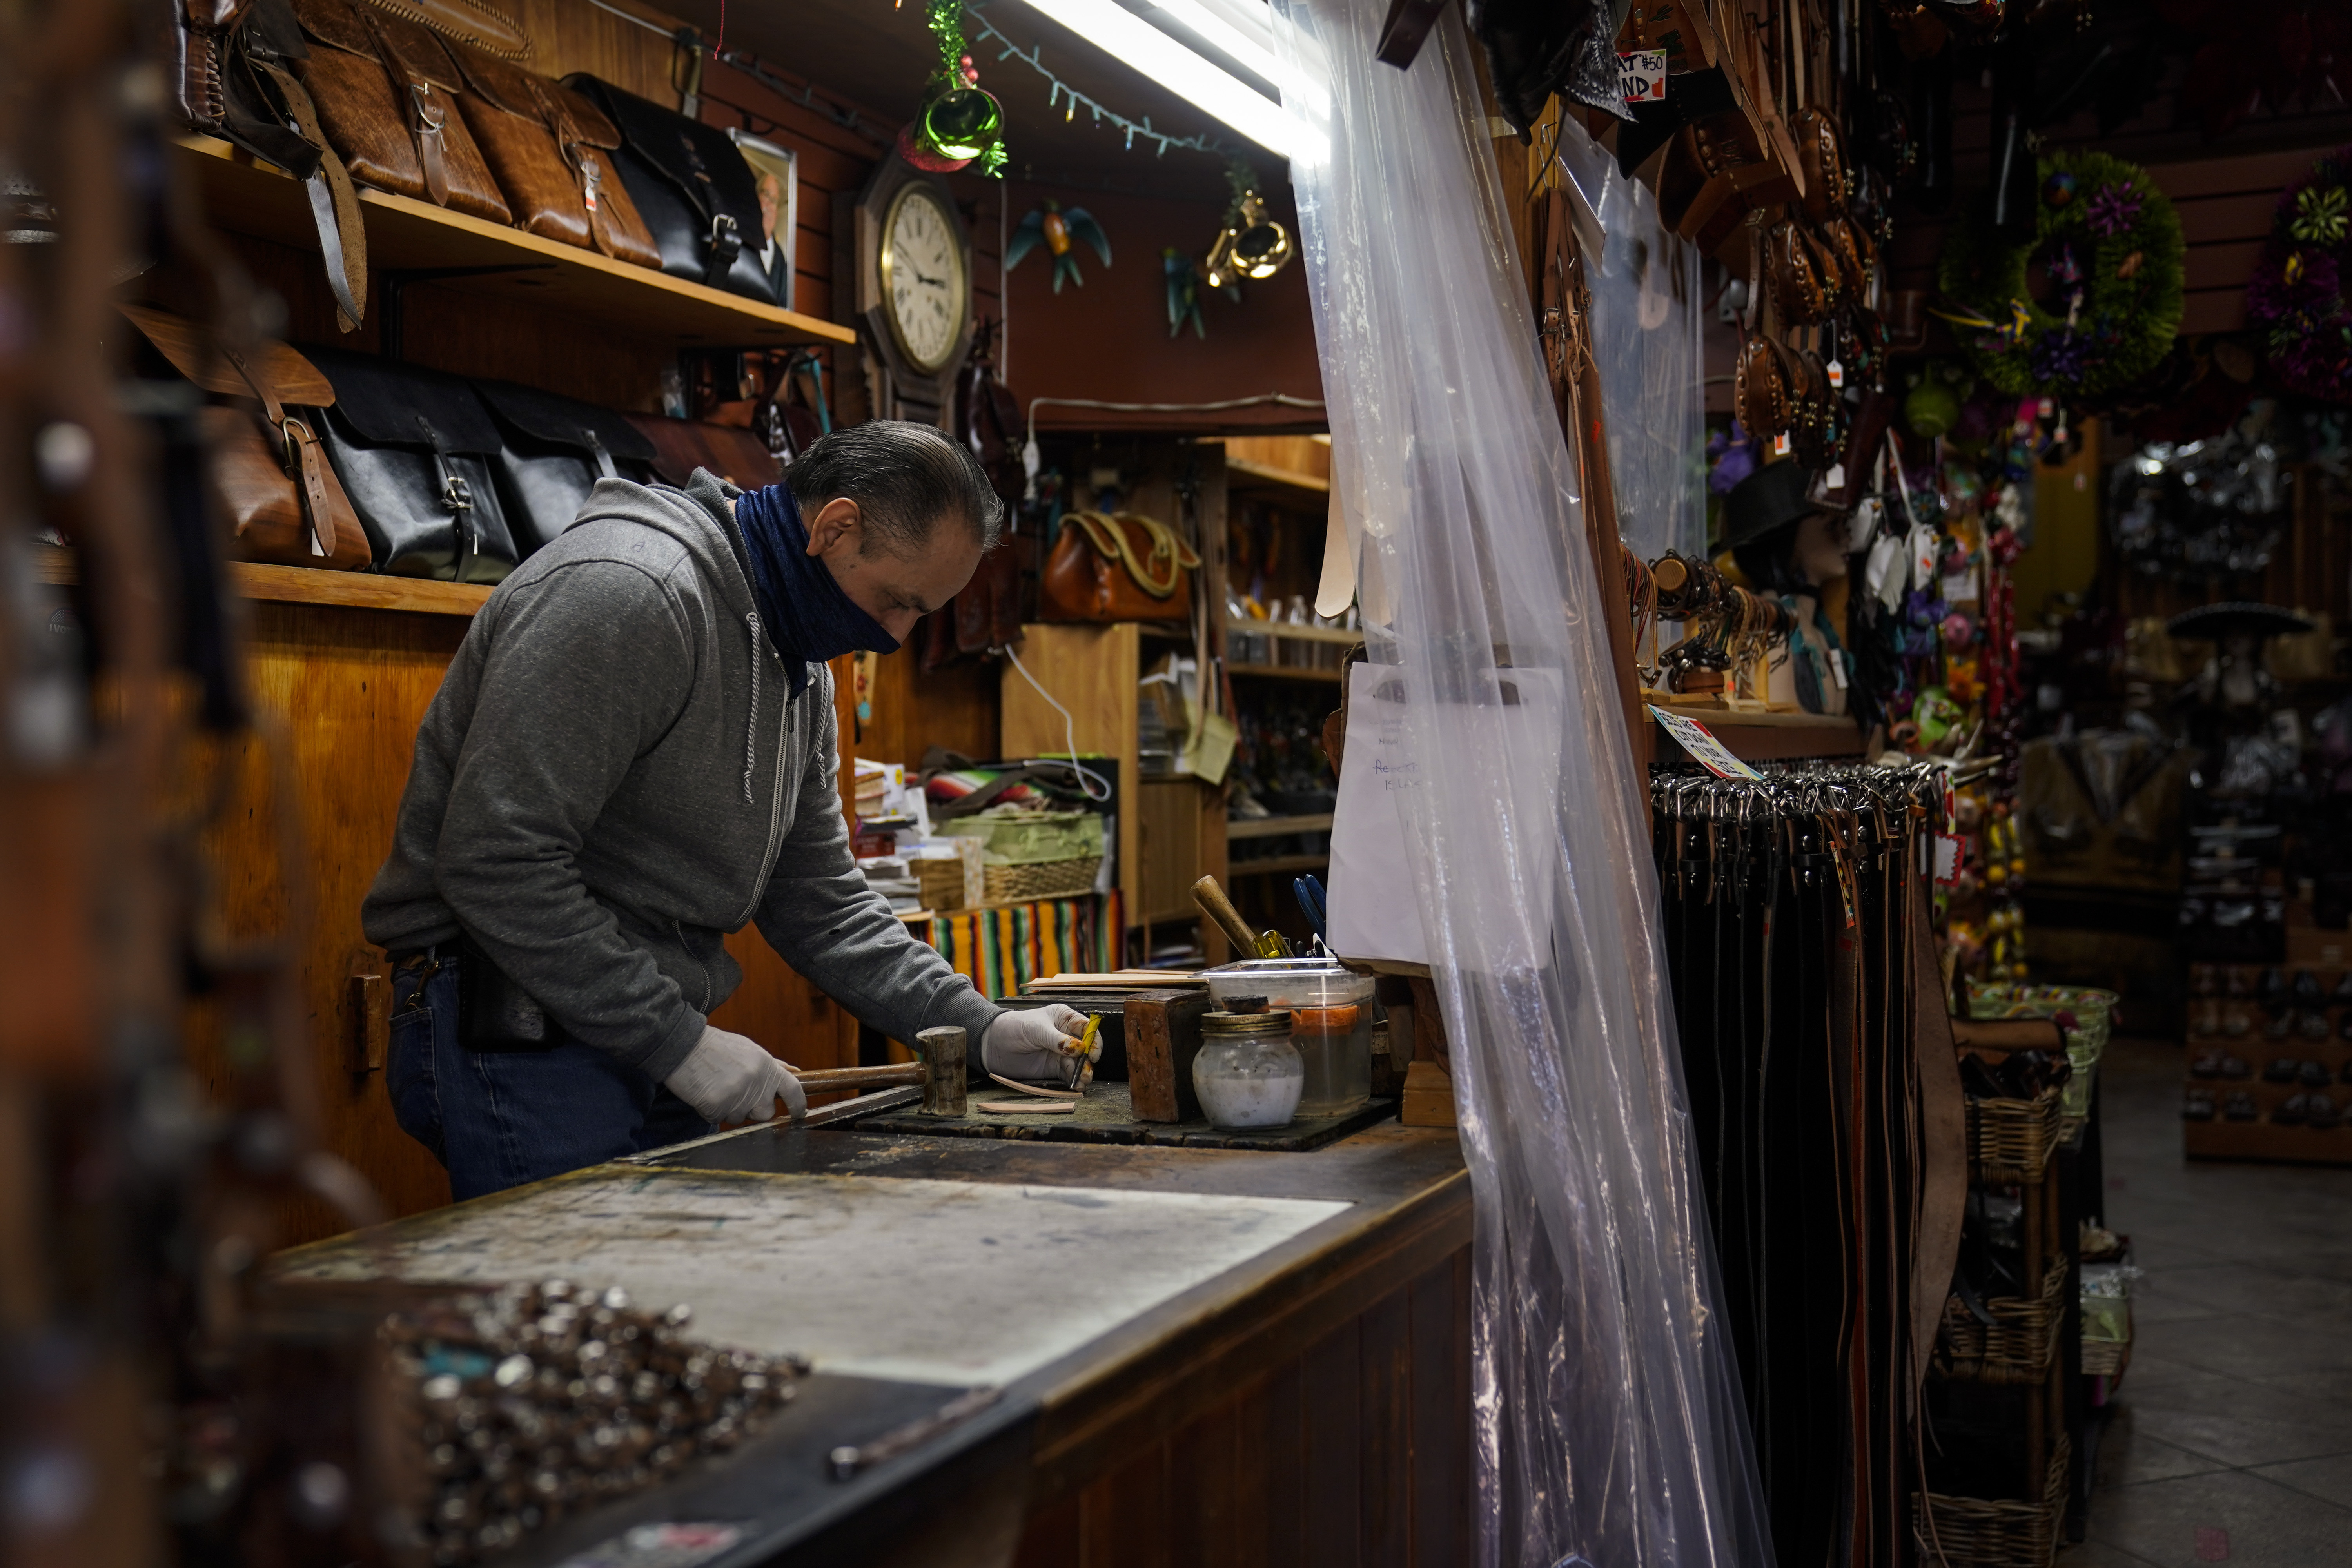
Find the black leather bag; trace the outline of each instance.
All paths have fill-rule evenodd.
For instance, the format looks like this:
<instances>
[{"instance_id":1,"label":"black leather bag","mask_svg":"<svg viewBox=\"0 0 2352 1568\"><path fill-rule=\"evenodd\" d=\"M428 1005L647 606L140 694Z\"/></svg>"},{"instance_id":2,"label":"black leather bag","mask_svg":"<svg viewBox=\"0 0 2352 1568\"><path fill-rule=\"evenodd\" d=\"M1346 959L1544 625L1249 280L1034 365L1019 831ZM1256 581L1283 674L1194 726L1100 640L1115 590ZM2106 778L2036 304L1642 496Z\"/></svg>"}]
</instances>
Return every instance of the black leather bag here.
<instances>
[{"instance_id":1,"label":"black leather bag","mask_svg":"<svg viewBox=\"0 0 2352 1568\"><path fill-rule=\"evenodd\" d=\"M520 559L525 559L569 528L599 478L623 478L642 480L650 475L655 451L653 444L622 414L541 390L508 383L477 383L474 387L492 413L504 440L492 460L502 507Z\"/></svg>"},{"instance_id":2,"label":"black leather bag","mask_svg":"<svg viewBox=\"0 0 2352 1568\"><path fill-rule=\"evenodd\" d=\"M324 414L320 427L328 455L369 537L376 570L390 574L487 584L500 582L518 563L518 552L499 498L492 460L503 446L497 424L470 384L452 375L328 348L304 349L336 390L337 403Z\"/></svg>"},{"instance_id":3,"label":"black leather bag","mask_svg":"<svg viewBox=\"0 0 2352 1568\"><path fill-rule=\"evenodd\" d=\"M615 158L624 185L656 241L664 272L775 305L774 290L760 262L761 209L751 168L724 131L699 122L582 72L564 79L563 85L590 98L618 128L625 141Z\"/></svg>"}]
</instances>

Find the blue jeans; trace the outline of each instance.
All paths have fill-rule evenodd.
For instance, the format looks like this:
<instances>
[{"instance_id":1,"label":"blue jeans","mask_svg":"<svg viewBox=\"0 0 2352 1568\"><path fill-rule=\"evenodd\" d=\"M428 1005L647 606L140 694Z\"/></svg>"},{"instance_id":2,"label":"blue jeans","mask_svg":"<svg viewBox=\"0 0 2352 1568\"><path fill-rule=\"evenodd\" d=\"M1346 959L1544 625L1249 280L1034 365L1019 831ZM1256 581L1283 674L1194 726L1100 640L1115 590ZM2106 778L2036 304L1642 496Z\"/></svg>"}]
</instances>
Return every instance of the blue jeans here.
<instances>
[{"instance_id":1,"label":"blue jeans","mask_svg":"<svg viewBox=\"0 0 2352 1568\"><path fill-rule=\"evenodd\" d=\"M457 959L412 961L394 973L387 1085L396 1121L448 1169L454 1197L462 1201L635 1152L699 1137L716 1130L695 1110L645 1074L594 1048L567 1038L541 1050L470 1052L457 1042Z\"/></svg>"}]
</instances>

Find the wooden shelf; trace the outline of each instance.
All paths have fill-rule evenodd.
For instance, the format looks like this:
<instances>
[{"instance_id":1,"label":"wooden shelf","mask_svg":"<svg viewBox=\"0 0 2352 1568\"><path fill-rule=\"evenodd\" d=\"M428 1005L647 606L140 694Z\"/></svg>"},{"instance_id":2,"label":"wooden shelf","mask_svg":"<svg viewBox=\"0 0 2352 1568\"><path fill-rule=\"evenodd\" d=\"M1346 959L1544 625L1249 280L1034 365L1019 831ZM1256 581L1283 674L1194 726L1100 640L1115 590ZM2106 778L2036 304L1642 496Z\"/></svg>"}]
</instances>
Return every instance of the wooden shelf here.
<instances>
[{"instance_id":1,"label":"wooden shelf","mask_svg":"<svg viewBox=\"0 0 2352 1568\"><path fill-rule=\"evenodd\" d=\"M1231 819L1227 826L1227 838L1231 840L1281 837L1286 835L1330 831L1335 824L1332 813L1248 819Z\"/></svg>"},{"instance_id":2,"label":"wooden shelf","mask_svg":"<svg viewBox=\"0 0 2352 1568\"><path fill-rule=\"evenodd\" d=\"M1229 456L1225 459L1229 491L1270 489L1295 492L1303 500L1318 505L1328 505L1329 480L1306 474Z\"/></svg>"},{"instance_id":3,"label":"wooden shelf","mask_svg":"<svg viewBox=\"0 0 2352 1568\"><path fill-rule=\"evenodd\" d=\"M1306 667L1290 667L1234 664L1227 667L1227 673L1234 676L1318 681L1337 684L1342 679L1344 671L1335 668L1327 669Z\"/></svg>"},{"instance_id":4,"label":"wooden shelf","mask_svg":"<svg viewBox=\"0 0 2352 1568\"><path fill-rule=\"evenodd\" d=\"M1285 856L1228 861L1228 876L1234 879L1250 875L1295 874L1327 868L1329 862L1328 854Z\"/></svg>"},{"instance_id":5,"label":"wooden shelf","mask_svg":"<svg viewBox=\"0 0 2352 1568\"><path fill-rule=\"evenodd\" d=\"M486 585L240 562L228 563L229 587L243 599L472 616L494 590ZM41 582L69 586L79 582L78 562L70 551L41 546L37 554L37 570Z\"/></svg>"},{"instance_id":6,"label":"wooden shelf","mask_svg":"<svg viewBox=\"0 0 2352 1568\"><path fill-rule=\"evenodd\" d=\"M1746 762L1862 755L1865 749L1864 736L1853 718L1801 712L1754 712L1692 708L1669 709L1705 726L1732 754Z\"/></svg>"},{"instance_id":7,"label":"wooden shelf","mask_svg":"<svg viewBox=\"0 0 2352 1568\"><path fill-rule=\"evenodd\" d=\"M436 280L445 286L530 303L604 322L628 336L711 345L745 347L856 342L853 329L782 309L405 197L364 189L360 192L372 272L458 267L511 267L519 270ZM206 216L224 228L315 252L318 242L304 186L269 164L256 163L223 140L192 135L176 140L173 154L179 173L200 191Z\"/></svg>"},{"instance_id":8,"label":"wooden shelf","mask_svg":"<svg viewBox=\"0 0 2352 1568\"><path fill-rule=\"evenodd\" d=\"M1364 633L1360 629L1281 623L1228 616L1226 624L1229 636L1235 633L1274 637L1289 640L1332 643L1351 646L1365 641Z\"/></svg>"}]
</instances>

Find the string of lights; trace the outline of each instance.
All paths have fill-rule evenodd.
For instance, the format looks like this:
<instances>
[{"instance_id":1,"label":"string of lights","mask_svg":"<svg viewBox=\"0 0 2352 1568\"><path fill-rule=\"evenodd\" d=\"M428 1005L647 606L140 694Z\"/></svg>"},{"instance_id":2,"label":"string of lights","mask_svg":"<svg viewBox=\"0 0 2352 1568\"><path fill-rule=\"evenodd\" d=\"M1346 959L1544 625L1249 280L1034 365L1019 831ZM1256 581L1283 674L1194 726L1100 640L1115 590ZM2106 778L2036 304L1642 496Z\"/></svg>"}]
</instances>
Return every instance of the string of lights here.
<instances>
[{"instance_id":1,"label":"string of lights","mask_svg":"<svg viewBox=\"0 0 2352 1568\"><path fill-rule=\"evenodd\" d=\"M1087 108L1095 122L1105 122L1124 134L1126 146L1131 150L1139 138L1156 143L1156 155L1163 155L1171 148L1230 158L1238 151L1222 139L1202 134L1177 136L1152 128L1148 115L1139 121L1121 115L1065 82L1043 62L1041 47L1024 47L993 26L980 5L968 0L963 8L965 16L976 25L981 39L1003 45L997 59L1017 58L1049 81L1049 107L1060 107L1066 100L1066 119L1074 118L1076 109Z\"/></svg>"}]
</instances>

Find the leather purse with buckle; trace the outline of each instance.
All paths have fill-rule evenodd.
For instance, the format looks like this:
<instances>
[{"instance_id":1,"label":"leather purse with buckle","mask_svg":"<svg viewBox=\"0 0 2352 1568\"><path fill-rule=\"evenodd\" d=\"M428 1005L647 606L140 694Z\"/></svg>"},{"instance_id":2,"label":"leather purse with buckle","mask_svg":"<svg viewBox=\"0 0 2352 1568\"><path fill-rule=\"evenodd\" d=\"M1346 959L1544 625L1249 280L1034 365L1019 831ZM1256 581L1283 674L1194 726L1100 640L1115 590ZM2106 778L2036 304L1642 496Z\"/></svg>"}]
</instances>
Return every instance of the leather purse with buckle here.
<instances>
[{"instance_id":1,"label":"leather purse with buckle","mask_svg":"<svg viewBox=\"0 0 2352 1568\"><path fill-rule=\"evenodd\" d=\"M474 388L497 421L504 442L489 459L519 559L524 561L571 526L597 480L605 478L642 479L650 474L655 446L625 415L541 390L508 383L477 382Z\"/></svg>"},{"instance_id":2,"label":"leather purse with buckle","mask_svg":"<svg viewBox=\"0 0 2352 1568\"><path fill-rule=\"evenodd\" d=\"M584 74L573 74L562 81L595 105L617 129L623 141L615 154L620 178L658 249L662 271L772 304L779 302L757 254L761 212L751 167L725 132Z\"/></svg>"},{"instance_id":3,"label":"leather purse with buckle","mask_svg":"<svg viewBox=\"0 0 2352 1568\"><path fill-rule=\"evenodd\" d=\"M151 307L124 305L118 308L173 368L205 393L237 399L246 406L208 405L199 416L211 453L215 485L232 526L232 553L239 560L355 571L370 564L368 538L322 449L314 416L303 416L289 404L312 407L334 402L334 390L306 358L286 344L264 339L247 354L209 343L195 323Z\"/></svg>"},{"instance_id":4,"label":"leather purse with buckle","mask_svg":"<svg viewBox=\"0 0 2352 1568\"><path fill-rule=\"evenodd\" d=\"M506 519L492 463L503 444L497 424L473 387L456 376L341 351L312 349L307 351L338 394L325 416L323 436L330 458L371 540L379 570L392 574L485 584L500 582L517 564L518 552Z\"/></svg>"},{"instance_id":5,"label":"leather purse with buckle","mask_svg":"<svg viewBox=\"0 0 2352 1568\"><path fill-rule=\"evenodd\" d=\"M174 7L172 40L178 110L188 124L288 171L304 187L342 330L354 331L363 318L367 289L366 237L351 176L320 126L315 105L294 72L308 50L288 0L183 0Z\"/></svg>"},{"instance_id":6,"label":"leather purse with buckle","mask_svg":"<svg viewBox=\"0 0 2352 1568\"><path fill-rule=\"evenodd\" d=\"M295 9L311 47L299 70L326 133L359 183L503 225L511 221L509 209L471 136L457 104L464 79L440 37L417 24L354 0L295 0Z\"/></svg>"},{"instance_id":7,"label":"leather purse with buckle","mask_svg":"<svg viewBox=\"0 0 2352 1568\"><path fill-rule=\"evenodd\" d=\"M618 173L615 154L622 143L621 133L605 114L576 91L479 52L460 47L453 49L470 89L461 99L462 112L514 212L516 225L534 234L650 268L661 268L661 254Z\"/></svg>"}]
</instances>

